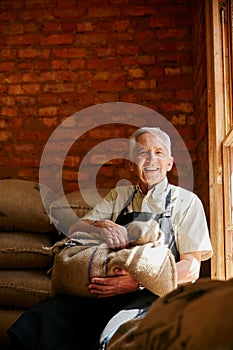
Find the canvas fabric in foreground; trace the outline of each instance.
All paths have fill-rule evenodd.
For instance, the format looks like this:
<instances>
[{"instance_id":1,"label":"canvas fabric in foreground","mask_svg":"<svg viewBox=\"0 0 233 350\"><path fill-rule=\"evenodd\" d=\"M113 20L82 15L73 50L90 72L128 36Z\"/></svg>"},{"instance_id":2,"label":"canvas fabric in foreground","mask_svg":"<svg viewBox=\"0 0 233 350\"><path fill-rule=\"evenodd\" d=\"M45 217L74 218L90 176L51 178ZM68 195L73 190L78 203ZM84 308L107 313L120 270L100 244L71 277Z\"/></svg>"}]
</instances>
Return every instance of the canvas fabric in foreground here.
<instances>
[{"instance_id":1,"label":"canvas fabric in foreground","mask_svg":"<svg viewBox=\"0 0 233 350\"><path fill-rule=\"evenodd\" d=\"M203 279L193 284L182 286L162 298L157 299L152 305L146 316L140 319L135 319L125 323L119 328L107 346L107 350L175 350L233 350L233 339L232 335L233 323L233 279L228 281L210 280Z\"/></svg>"}]
</instances>

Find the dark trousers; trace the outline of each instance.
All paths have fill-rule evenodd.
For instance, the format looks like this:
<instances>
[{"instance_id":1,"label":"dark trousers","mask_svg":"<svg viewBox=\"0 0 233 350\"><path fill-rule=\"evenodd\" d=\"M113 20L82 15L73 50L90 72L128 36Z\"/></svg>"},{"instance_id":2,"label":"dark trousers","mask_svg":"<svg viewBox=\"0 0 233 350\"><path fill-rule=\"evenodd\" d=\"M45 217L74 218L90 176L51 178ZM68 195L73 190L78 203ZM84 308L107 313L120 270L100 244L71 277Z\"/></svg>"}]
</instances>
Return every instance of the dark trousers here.
<instances>
[{"instance_id":1,"label":"dark trousers","mask_svg":"<svg viewBox=\"0 0 233 350\"><path fill-rule=\"evenodd\" d=\"M127 304L133 307L142 301L143 305L148 302L147 297L150 303L157 297L145 290L109 298L87 298L64 295L60 295L49 299L44 300L27 310L23 314L10 328L8 332L12 345L13 349L53 350L98 350L99 346L99 338L107 322L119 311L127 307Z\"/></svg>"}]
</instances>

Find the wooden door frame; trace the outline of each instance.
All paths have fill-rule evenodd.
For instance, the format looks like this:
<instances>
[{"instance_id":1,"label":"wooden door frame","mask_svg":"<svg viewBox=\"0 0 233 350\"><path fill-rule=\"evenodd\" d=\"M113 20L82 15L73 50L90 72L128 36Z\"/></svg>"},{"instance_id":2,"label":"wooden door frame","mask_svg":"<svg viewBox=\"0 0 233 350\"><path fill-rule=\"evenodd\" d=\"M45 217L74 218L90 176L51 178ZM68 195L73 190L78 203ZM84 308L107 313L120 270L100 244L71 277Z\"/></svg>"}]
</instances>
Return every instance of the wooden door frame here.
<instances>
[{"instance_id":1,"label":"wooden door frame","mask_svg":"<svg viewBox=\"0 0 233 350\"><path fill-rule=\"evenodd\" d=\"M232 122L231 109L232 105L231 96L231 79L229 79L228 65L226 65L227 59L226 54L229 54L223 41L224 36L226 33L227 24L223 22L223 17L227 14L221 11L228 8L232 0L206 0L205 4L206 28L207 76L208 114L209 173L209 192L210 214L210 231L214 254L211 260L211 279L227 279L226 267L225 226L224 195L223 170L223 142L228 132Z\"/></svg>"}]
</instances>

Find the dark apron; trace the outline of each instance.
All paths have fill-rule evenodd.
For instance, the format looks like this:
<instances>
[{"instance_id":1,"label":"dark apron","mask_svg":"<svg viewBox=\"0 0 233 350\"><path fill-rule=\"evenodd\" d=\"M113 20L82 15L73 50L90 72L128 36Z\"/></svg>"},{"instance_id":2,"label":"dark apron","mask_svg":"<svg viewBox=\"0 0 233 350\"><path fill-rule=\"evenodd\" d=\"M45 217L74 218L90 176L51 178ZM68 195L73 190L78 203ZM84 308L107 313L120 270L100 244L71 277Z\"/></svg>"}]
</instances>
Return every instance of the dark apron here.
<instances>
[{"instance_id":1,"label":"dark apron","mask_svg":"<svg viewBox=\"0 0 233 350\"><path fill-rule=\"evenodd\" d=\"M146 222L152 218L158 222L161 230L163 231L165 237L165 243L174 255L176 262L180 260L180 256L177 249L174 232L172 227L171 216L171 188L166 197L165 212L157 215L149 212L135 212L127 213L127 207L132 201L136 192L136 189L131 195L126 202L123 208L117 218L116 221L117 224L127 227L131 222L136 221L141 221ZM114 334L121 325L126 322L130 319L143 317L147 312L152 304L158 297L147 290L143 289L135 300L122 310L117 313L109 322L102 333L100 340L100 346L99 350L106 350L108 344ZM128 312L124 311L128 310Z\"/></svg>"}]
</instances>

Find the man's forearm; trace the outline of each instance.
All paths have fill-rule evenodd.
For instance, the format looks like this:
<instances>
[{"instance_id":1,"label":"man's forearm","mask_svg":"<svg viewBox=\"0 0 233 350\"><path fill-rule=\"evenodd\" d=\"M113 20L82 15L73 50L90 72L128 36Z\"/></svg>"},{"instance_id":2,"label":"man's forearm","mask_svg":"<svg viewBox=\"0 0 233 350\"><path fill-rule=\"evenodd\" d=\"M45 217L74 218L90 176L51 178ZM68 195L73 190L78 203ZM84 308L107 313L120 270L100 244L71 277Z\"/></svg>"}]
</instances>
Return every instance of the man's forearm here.
<instances>
[{"instance_id":1,"label":"man's forearm","mask_svg":"<svg viewBox=\"0 0 233 350\"><path fill-rule=\"evenodd\" d=\"M177 278L178 284L184 284L190 282L195 282L199 277L200 269L201 257L201 253L199 252L191 252L193 253L188 253L181 255L181 260L176 264L177 270Z\"/></svg>"}]
</instances>

